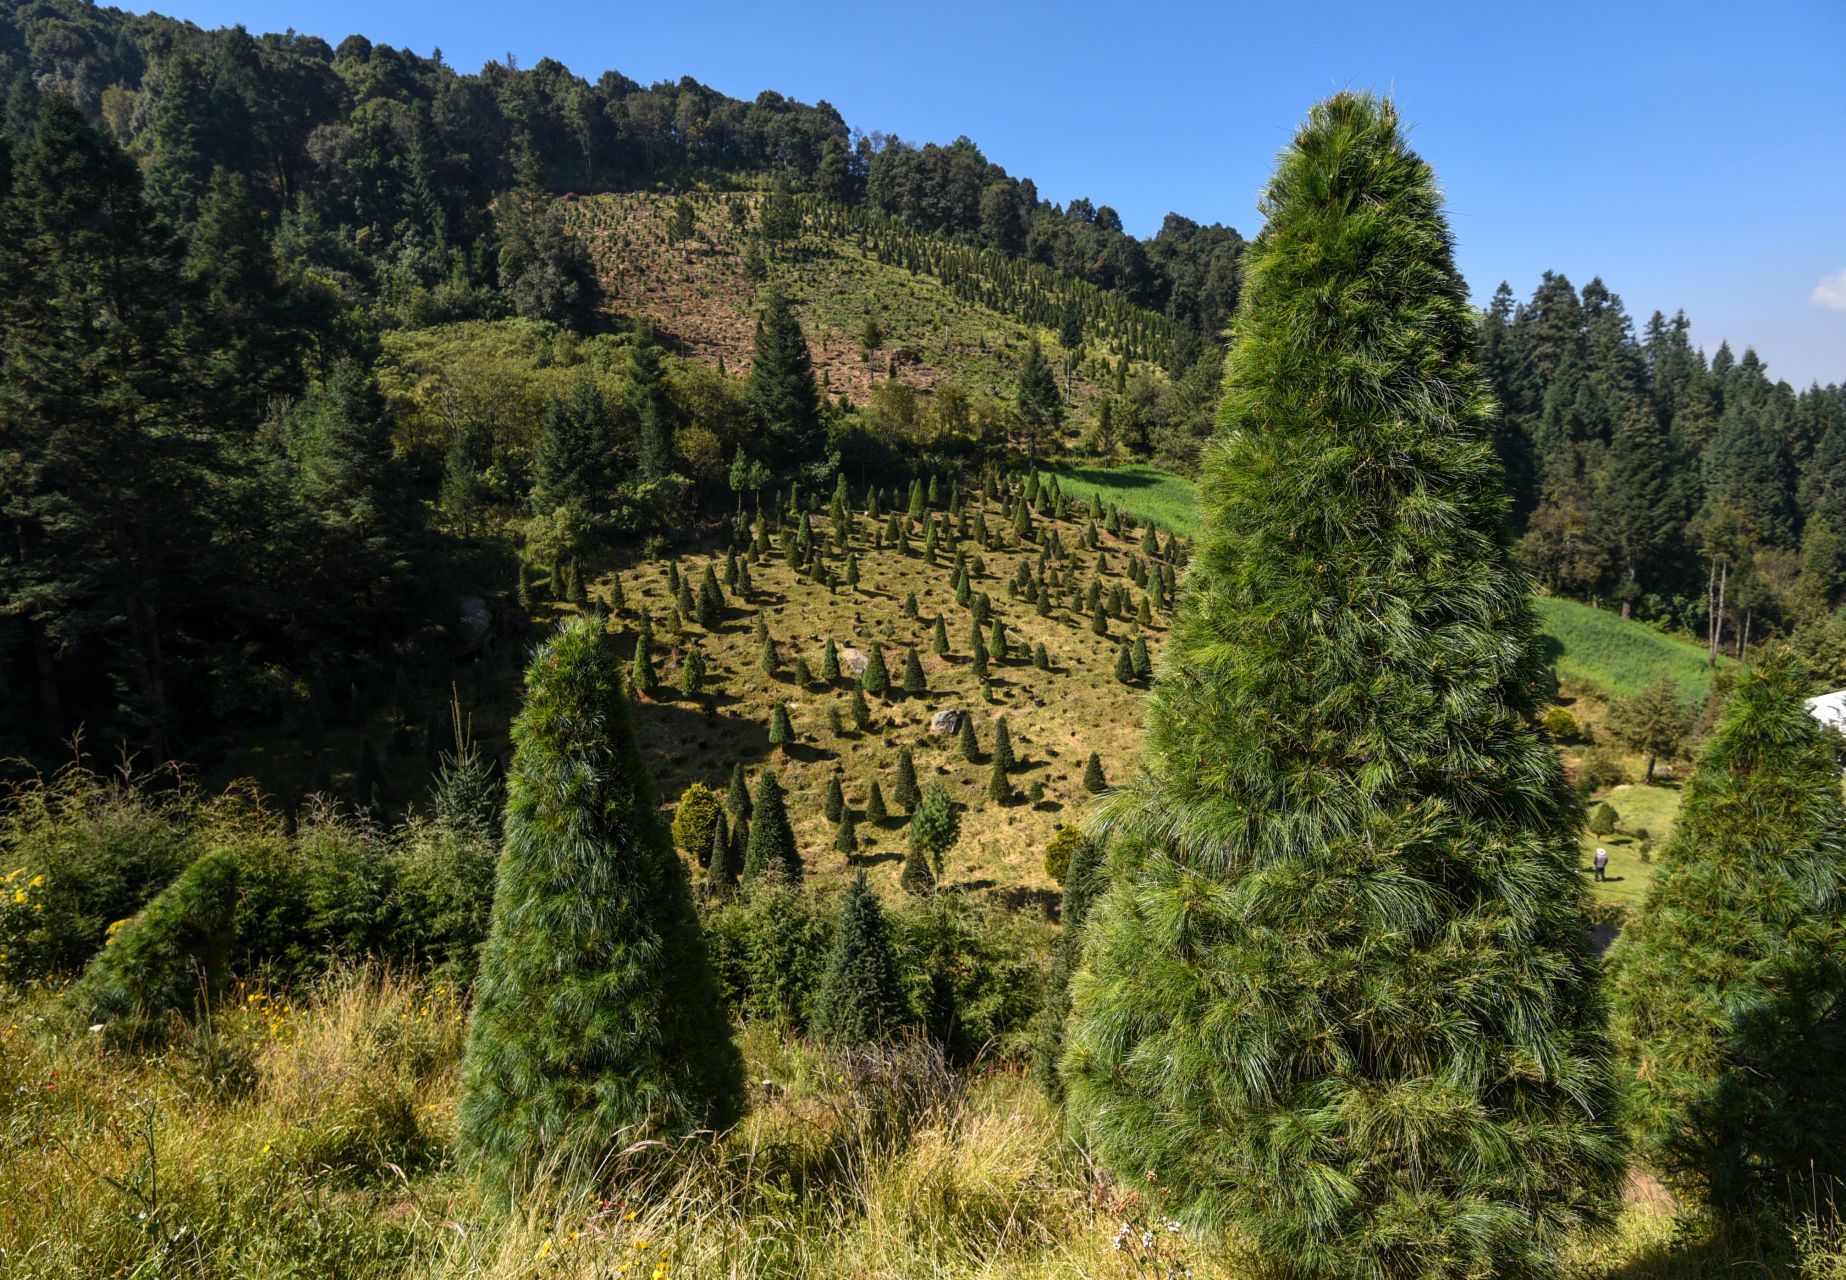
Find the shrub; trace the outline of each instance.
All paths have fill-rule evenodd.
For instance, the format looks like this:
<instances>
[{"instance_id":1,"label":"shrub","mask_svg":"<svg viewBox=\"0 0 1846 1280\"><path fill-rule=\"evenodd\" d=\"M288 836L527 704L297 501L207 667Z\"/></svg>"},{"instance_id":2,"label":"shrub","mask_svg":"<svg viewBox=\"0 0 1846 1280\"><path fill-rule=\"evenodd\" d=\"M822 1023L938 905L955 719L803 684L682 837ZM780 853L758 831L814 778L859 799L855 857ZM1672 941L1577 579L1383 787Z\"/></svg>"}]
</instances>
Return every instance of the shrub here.
<instances>
[{"instance_id":1,"label":"shrub","mask_svg":"<svg viewBox=\"0 0 1846 1280\"><path fill-rule=\"evenodd\" d=\"M1554 705L1546 710L1541 721L1542 727L1556 741L1562 743L1576 742L1581 731L1573 715L1565 707Z\"/></svg>"},{"instance_id":2,"label":"shrub","mask_svg":"<svg viewBox=\"0 0 1846 1280\"><path fill-rule=\"evenodd\" d=\"M1578 764L1575 785L1580 794L1587 796L1625 784L1628 779L1620 760L1611 753L1601 748L1595 748L1585 753Z\"/></svg>"},{"instance_id":3,"label":"shrub","mask_svg":"<svg viewBox=\"0 0 1846 1280\"><path fill-rule=\"evenodd\" d=\"M0 977L15 983L80 968L102 945L109 926L134 914L165 887L201 852L200 838L215 828L257 820L247 797L230 797L209 804L185 787L163 797L126 782L106 779L80 768L68 768L49 780L36 780L12 788L0 803L0 878L5 880L0 902Z\"/></svg>"},{"instance_id":4,"label":"shrub","mask_svg":"<svg viewBox=\"0 0 1846 1280\"><path fill-rule=\"evenodd\" d=\"M896 777L893 793L893 801L907 813L913 813L922 797L911 751L907 746L899 749L896 768Z\"/></svg>"},{"instance_id":5,"label":"shrub","mask_svg":"<svg viewBox=\"0 0 1846 1280\"><path fill-rule=\"evenodd\" d=\"M712 847L712 831L724 818L719 796L702 782L694 781L683 790L679 798L671 825L671 831L675 845L701 865L708 865Z\"/></svg>"},{"instance_id":6,"label":"shrub","mask_svg":"<svg viewBox=\"0 0 1846 1280\"><path fill-rule=\"evenodd\" d=\"M1098 753L1092 752L1088 757L1085 764L1082 781L1085 790L1093 795L1103 793L1108 787Z\"/></svg>"},{"instance_id":7,"label":"shrub","mask_svg":"<svg viewBox=\"0 0 1846 1280\"><path fill-rule=\"evenodd\" d=\"M742 1017L763 1019L786 1031L805 1028L826 962L832 933L831 920L814 896L786 884L758 885L709 909L705 918L719 989L726 1003Z\"/></svg>"},{"instance_id":8,"label":"shrub","mask_svg":"<svg viewBox=\"0 0 1846 1280\"><path fill-rule=\"evenodd\" d=\"M1605 801L1595 806L1588 819L1588 828L1593 834L1606 837L1616 832L1619 819L1617 812L1612 805Z\"/></svg>"},{"instance_id":9,"label":"shrub","mask_svg":"<svg viewBox=\"0 0 1846 1280\"><path fill-rule=\"evenodd\" d=\"M896 946L911 1013L954 1062L971 1062L985 1050L996 1050L1001 1058L1017 1057L1027 1046L1030 1024L1038 1009L1041 991L1038 968L1004 915L976 906L959 894L931 894L897 917Z\"/></svg>"}]
</instances>

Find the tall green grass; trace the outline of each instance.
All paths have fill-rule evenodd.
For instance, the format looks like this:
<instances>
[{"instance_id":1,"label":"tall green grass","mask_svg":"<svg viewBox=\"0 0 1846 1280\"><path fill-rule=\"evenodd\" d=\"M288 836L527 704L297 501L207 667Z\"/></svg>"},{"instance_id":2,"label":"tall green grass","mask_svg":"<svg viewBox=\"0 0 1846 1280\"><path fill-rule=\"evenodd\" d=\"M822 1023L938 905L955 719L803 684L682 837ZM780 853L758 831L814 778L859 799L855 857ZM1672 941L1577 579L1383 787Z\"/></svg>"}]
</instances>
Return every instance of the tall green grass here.
<instances>
[{"instance_id":1,"label":"tall green grass","mask_svg":"<svg viewBox=\"0 0 1846 1280\"><path fill-rule=\"evenodd\" d=\"M1548 652L1561 680L1591 685L1614 697L1633 696L1664 675L1672 679L1686 699L1704 700L1710 688L1710 675L1703 646L1666 635L1614 613L1568 600L1540 597L1536 602ZM1144 464L1109 468L1066 463L1041 468L1042 474L1055 475L1066 495L1086 500L1096 491L1125 511L1187 536L1196 534L1195 485L1184 477Z\"/></svg>"},{"instance_id":2,"label":"tall green grass","mask_svg":"<svg viewBox=\"0 0 1846 1280\"><path fill-rule=\"evenodd\" d=\"M1189 537L1196 532L1195 485L1184 477L1150 466L1138 464L1117 467L1081 466L1066 463L1040 467L1041 475L1056 476L1061 490L1067 497L1088 501L1095 493L1144 522L1149 521Z\"/></svg>"},{"instance_id":3,"label":"tall green grass","mask_svg":"<svg viewBox=\"0 0 1846 1280\"><path fill-rule=\"evenodd\" d=\"M1540 597L1536 602L1543 632L1550 642L1549 655L1561 680L1593 685L1614 697L1632 697L1665 675L1678 686L1682 698L1702 701L1709 692L1711 673L1706 664L1706 650L1698 644L1668 636L1639 623L1622 619L1618 614L1565 599Z\"/></svg>"}]
</instances>

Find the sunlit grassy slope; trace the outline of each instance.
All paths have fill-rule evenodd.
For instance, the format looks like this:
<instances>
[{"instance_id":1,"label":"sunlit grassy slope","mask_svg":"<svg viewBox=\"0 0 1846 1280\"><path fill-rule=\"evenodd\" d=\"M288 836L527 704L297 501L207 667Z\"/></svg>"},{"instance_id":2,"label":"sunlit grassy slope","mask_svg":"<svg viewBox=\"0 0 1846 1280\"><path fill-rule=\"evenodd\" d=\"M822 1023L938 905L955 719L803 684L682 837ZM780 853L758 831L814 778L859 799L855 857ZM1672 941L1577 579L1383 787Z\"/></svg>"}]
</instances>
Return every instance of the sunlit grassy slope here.
<instances>
[{"instance_id":1,"label":"sunlit grassy slope","mask_svg":"<svg viewBox=\"0 0 1846 1280\"><path fill-rule=\"evenodd\" d=\"M1703 700L1711 685L1705 650L1696 644L1660 633L1647 626L1620 618L1616 613L1565 599L1541 597L1537 601L1542 630L1557 645L1552 655L1560 680L1590 684L1615 697L1633 696L1664 675L1673 680L1686 700Z\"/></svg>"}]
</instances>

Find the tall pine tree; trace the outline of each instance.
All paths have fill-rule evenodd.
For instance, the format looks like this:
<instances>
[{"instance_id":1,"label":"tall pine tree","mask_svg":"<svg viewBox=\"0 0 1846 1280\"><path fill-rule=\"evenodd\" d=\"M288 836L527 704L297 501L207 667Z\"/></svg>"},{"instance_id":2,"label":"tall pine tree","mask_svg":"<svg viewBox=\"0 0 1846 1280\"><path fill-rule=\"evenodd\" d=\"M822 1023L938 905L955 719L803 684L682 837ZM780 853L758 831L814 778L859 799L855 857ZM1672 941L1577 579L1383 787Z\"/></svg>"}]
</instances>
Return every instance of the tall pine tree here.
<instances>
[{"instance_id":1,"label":"tall pine tree","mask_svg":"<svg viewBox=\"0 0 1846 1280\"><path fill-rule=\"evenodd\" d=\"M1841 803L1836 736L1807 715L1800 681L1785 661L1743 675L1689 782L1661 868L1609 957L1617 1044L1632 1068L1633 1121L1643 1150L1677 1187L1703 1202L1726 1224L1738 1225L1763 1210L1790 1219L1808 1205L1811 1187L1835 1185L1846 1172L1846 807Z\"/></svg>"},{"instance_id":2,"label":"tall pine tree","mask_svg":"<svg viewBox=\"0 0 1846 1280\"><path fill-rule=\"evenodd\" d=\"M1568 1230L1607 1211L1622 1167L1607 1041L1584 942L1575 803L1556 756L1535 729L1541 674L1528 584L1513 562L1491 432L1492 401L1474 360L1475 326L1430 168L1408 148L1391 104L1343 93L1317 105L1272 178L1227 361L1220 428L1201 475L1202 534L1149 713L1144 773L1104 812L1102 828L1118 836L1104 893L1089 915L1062 1067L1072 1121L1104 1165L1197 1228L1238 1230L1277 1271L1299 1277L1550 1276Z\"/></svg>"},{"instance_id":3,"label":"tall pine tree","mask_svg":"<svg viewBox=\"0 0 1846 1280\"><path fill-rule=\"evenodd\" d=\"M463 1072L460 1143L502 1184L517 1187L542 1171L592 1183L606 1154L635 1141L729 1123L742 1098L740 1062L714 985L687 878L659 817L657 797L634 737L612 638L590 619L567 624L535 657L528 672L525 704L514 726L505 827L489 941L483 955Z\"/></svg>"}]
</instances>

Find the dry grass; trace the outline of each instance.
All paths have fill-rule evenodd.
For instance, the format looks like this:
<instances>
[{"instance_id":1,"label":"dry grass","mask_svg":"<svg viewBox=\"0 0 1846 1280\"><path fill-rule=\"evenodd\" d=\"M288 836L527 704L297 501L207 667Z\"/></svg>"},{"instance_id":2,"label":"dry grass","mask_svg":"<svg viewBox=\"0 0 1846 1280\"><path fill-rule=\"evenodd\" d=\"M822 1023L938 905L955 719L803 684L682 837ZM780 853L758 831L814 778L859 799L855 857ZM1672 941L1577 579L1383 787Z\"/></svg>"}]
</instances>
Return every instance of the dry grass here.
<instances>
[{"instance_id":1,"label":"dry grass","mask_svg":"<svg viewBox=\"0 0 1846 1280\"><path fill-rule=\"evenodd\" d=\"M926 1277L995 1280L1230 1280L1255 1274L1249 1257L1231 1244L1198 1242L1151 1218L1137 1196L1099 1179L1061 1135L1061 1119L1021 1073L994 1068L955 1074L925 1045L837 1056L750 1025L740 1035L755 1098L745 1121L725 1135L621 1154L609 1165L606 1198L536 1188L513 1203L495 1203L447 1159L463 1027L452 1000L401 975L363 967L335 972L297 1004L250 992L156 1058L100 1055L87 1038L46 1039L33 1020L47 993L0 993L0 1276L21 1278L338 1276L345 1280L670 1280L674 1277ZM1757 1260L1726 1258L1676 1226L1671 1203L1646 1178L1635 1178L1615 1228L1577 1242L1567 1276L1675 1280L1764 1272ZM1829 1280L1841 1274L1837 1246L1816 1235L1803 1274Z\"/></svg>"}]
</instances>

